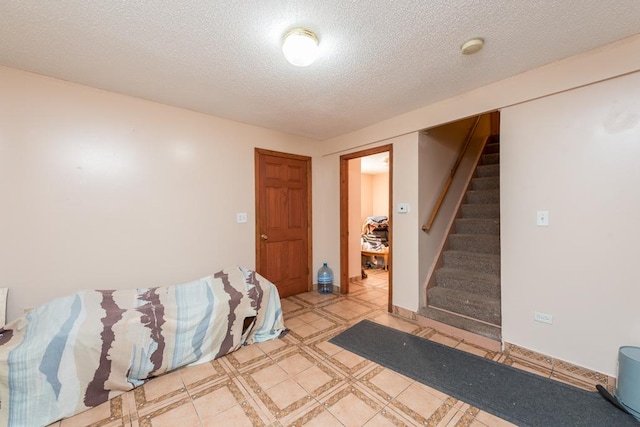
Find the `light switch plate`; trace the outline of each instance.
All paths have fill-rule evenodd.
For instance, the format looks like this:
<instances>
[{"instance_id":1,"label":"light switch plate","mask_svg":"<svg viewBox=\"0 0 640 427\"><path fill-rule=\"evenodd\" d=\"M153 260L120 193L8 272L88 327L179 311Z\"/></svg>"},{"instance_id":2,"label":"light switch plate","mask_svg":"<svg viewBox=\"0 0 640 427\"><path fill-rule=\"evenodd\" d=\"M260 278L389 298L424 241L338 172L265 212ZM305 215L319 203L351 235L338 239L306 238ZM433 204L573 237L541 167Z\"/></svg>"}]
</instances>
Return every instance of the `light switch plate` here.
<instances>
[{"instance_id":1,"label":"light switch plate","mask_svg":"<svg viewBox=\"0 0 640 427\"><path fill-rule=\"evenodd\" d=\"M241 213L237 213L237 223L246 223L247 221L247 213L243 213L245 212Z\"/></svg>"},{"instance_id":2,"label":"light switch plate","mask_svg":"<svg viewBox=\"0 0 640 427\"><path fill-rule=\"evenodd\" d=\"M537 225L540 226L549 226L549 212L547 211L537 211Z\"/></svg>"}]
</instances>

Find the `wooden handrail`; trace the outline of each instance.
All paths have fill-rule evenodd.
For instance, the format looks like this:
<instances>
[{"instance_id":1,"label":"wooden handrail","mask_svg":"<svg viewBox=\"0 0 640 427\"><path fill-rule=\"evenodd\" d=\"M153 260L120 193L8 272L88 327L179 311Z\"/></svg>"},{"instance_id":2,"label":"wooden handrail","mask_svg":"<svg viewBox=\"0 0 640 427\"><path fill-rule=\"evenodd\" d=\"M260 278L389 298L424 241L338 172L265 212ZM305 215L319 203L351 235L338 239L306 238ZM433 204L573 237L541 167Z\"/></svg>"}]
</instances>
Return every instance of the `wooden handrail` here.
<instances>
[{"instance_id":1,"label":"wooden handrail","mask_svg":"<svg viewBox=\"0 0 640 427\"><path fill-rule=\"evenodd\" d=\"M475 132L480 120L480 115L476 119L467 136L463 147L459 153L457 158L442 189L429 218L422 228L423 231L428 232L430 229L442 204L452 182L456 172L463 158Z\"/></svg>"}]
</instances>

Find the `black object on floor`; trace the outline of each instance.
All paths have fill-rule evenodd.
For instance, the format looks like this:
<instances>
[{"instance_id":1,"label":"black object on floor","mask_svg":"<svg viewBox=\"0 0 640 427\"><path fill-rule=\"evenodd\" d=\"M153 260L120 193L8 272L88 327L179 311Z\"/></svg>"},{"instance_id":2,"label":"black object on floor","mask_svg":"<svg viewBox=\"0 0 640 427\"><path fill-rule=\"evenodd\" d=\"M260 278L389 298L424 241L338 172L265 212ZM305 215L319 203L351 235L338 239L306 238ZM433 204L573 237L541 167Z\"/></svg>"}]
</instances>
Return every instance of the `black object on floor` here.
<instances>
[{"instance_id":1,"label":"black object on floor","mask_svg":"<svg viewBox=\"0 0 640 427\"><path fill-rule=\"evenodd\" d=\"M334 344L476 407L520 426L631 426L636 427L640 425L633 417L619 410L604 399L596 392L590 392L458 350L366 320L363 320L330 340Z\"/></svg>"},{"instance_id":2,"label":"black object on floor","mask_svg":"<svg viewBox=\"0 0 640 427\"><path fill-rule=\"evenodd\" d=\"M613 405L622 411L631 415L624 406L622 406L618 399L607 390L601 385L597 384L596 388L599 394Z\"/></svg>"}]
</instances>

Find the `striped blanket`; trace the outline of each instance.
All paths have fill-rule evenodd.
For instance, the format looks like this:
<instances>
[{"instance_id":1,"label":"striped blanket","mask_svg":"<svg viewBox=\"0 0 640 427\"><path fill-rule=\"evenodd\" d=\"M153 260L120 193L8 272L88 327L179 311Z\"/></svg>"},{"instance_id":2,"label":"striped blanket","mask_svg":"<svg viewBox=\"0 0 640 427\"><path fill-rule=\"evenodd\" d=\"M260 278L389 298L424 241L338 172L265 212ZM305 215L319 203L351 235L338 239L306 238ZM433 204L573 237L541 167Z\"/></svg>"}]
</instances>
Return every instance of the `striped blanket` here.
<instances>
[{"instance_id":1,"label":"striped blanket","mask_svg":"<svg viewBox=\"0 0 640 427\"><path fill-rule=\"evenodd\" d=\"M189 283L174 286L128 290L88 290L54 300L31 311L0 329L0 425L17 426L43 426L98 405L155 377L182 366L206 362L226 354L246 344L268 340L279 336L284 328L279 296L274 285L253 271L235 267Z\"/></svg>"}]
</instances>

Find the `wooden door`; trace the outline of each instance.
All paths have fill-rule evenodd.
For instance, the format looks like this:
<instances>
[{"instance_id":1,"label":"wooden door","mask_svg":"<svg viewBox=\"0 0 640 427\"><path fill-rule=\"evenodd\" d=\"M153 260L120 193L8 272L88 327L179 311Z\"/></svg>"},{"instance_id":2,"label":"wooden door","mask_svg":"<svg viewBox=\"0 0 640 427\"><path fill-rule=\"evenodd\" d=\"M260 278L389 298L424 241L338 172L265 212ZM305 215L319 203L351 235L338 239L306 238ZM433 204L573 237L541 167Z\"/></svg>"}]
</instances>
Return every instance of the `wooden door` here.
<instances>
[{"instance_id":1,"label":"wooden door","mask_svg":"<svg viewBox=\"0 0 640 427\"><path fill-rule=\"evenodd\" d=\"M310 245L311 239L311 158L259 149L255 149L256 200L256 271L275 284L282 298L311 290L312 286Z\"/></svg>"}]
</instances>

